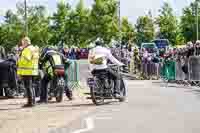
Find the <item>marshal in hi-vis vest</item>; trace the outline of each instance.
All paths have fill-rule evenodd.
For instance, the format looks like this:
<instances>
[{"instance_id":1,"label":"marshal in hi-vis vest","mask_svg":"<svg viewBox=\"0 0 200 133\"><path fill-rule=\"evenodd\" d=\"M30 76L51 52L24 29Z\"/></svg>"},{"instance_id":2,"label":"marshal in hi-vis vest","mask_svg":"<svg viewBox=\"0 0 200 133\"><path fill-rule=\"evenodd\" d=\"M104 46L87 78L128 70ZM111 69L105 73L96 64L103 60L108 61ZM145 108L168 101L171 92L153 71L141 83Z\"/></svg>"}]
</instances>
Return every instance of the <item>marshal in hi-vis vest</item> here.
<instances>
[{"instance_id":1,"label":"marshal in hi-vis vest","mask_svg":"<svg viewBox=\"0 0 200 133\"><path fill-rule=\"evenodd\" d=\"M38 69L39 53L39 48L37 47L35 47L31 45L27 46L29 47L24 48L21 54L17 63L18 68L17 69L17 74L21 76L37 76L39 74Z\"/></svg>"}]
</instances>

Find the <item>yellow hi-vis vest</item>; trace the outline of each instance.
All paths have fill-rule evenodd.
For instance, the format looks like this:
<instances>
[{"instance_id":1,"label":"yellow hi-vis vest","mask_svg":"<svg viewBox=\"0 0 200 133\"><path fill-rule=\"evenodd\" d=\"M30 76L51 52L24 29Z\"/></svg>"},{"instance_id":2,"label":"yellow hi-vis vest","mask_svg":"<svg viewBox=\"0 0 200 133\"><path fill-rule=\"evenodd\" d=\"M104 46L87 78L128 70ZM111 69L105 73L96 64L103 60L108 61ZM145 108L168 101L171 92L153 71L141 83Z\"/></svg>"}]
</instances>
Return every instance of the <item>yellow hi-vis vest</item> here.
<instances>
[{"instance_id":1,"label":"yellow hi-vis vest","mask_svg":"<svg viewBox=\"0 0 200 133\"><path fill-rule=\"evenodd\" d=\"M17 74L21 76L37 76L39 74L38 69L39 53L39 48L37 47L35 47L31 45L23 49L22 53L21 54L17 63L18 68L17 69Z\"/></svg>"}]
</instances>

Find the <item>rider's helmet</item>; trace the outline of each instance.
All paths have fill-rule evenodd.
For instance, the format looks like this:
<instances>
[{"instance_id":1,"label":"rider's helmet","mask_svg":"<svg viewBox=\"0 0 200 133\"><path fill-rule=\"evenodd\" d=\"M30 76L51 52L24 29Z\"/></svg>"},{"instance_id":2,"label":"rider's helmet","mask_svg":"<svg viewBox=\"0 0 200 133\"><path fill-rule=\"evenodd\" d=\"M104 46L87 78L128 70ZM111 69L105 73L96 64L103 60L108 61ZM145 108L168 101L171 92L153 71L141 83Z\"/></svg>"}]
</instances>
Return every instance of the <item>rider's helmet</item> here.
<instances>
[{"instance_id":1,"label":"rider's helmet","mask_svg":"<svg viewBox=\"0 0 200 133\"><path fill-rule=\"evenodd\" d=\"M96 42L95 40L95 45L98 46L103 46L103 44L104 44L102 39L101 38L97 38Z\"/></svg>"},{"instance_id":2,"label":"rider's helmet","mask_svg":"<svg viewBox=\"0 0 200 133\"><path fill-rule=\"evenodd\" d=\"M49 51L52 50L54 50L54 47L52 46L45 46L47 47L43 47L41 53L41 55L43 55Z\"/></svg>"},{"instance_id":3,"label":"rider's helmet","mask_svg":"<svg viewBox=\"0 0 200 133\"><path fill-rule=\"evenodd\" d=\"M199 46L200 44L200 40L197 40L196 42L196 46Z\"/></svg>"},{"instance_id":4,"label":"rider's helmet","mask_svg":"<svg viewBox=\"0 0 200 133\"><path fill-rule=\"evenodd\" d=\"M188 42L187 45L188 50L189 48L193 47L193 43L192 42Z\"/></svg>"}]
</instances>

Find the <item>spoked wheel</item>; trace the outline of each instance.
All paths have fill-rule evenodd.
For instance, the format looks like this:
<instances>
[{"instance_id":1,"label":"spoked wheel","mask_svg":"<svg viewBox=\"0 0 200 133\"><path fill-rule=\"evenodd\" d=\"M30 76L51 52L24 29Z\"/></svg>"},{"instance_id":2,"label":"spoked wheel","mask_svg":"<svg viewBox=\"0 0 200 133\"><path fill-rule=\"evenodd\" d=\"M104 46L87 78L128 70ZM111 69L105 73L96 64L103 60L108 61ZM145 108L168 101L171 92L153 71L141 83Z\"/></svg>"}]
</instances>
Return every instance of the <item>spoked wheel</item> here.
<instances>
[{"instance_id":1,"label":"spoked wheel","mask_svg":"<svg viewBox=\"0 0 200 133\"><path fill-rule=\"evenodd\" d=\"M64 86L58 86L57 89L56 102L60 102L59 103L63 101L63 96L64 90Z\"/></svg>"},{"instance_id":2,"label":"spoked wheel","mask_svg":"<svg viewBox=\"0 0 200 133\"><path fill-rule=\"evenodd\" d=\"M5 95L7 98L11 98L11 99L15 97L16 93L15 90L14 90L10 88L5 88Z\"/></svg>"},{"instance_id":3,"label":"spoked wheel","mask_svg":"<svg viewBox=\"0 0 200 133\"><path fill-rule=\"evenodd\" d=\"M125 84L123 79L121 79L120 84L120 96L122 97L119 98L119 102L124 102L126 99L126 89Z\"/></svg>"},{"instance_id":4,"label":"spoked wheel","mask_svg":"<svg viewBox=\"0 0 200 133\"><path fill-rule=\"evenodd\" d=\"M90 92L92 100L93 103L97 105L101 105L104 104L104 95L103 90L101 86L100 81L96 81L96 84L92 87L90 87ZM97 91L98 90L100 91Z\"/></svg>"}]
</instances>

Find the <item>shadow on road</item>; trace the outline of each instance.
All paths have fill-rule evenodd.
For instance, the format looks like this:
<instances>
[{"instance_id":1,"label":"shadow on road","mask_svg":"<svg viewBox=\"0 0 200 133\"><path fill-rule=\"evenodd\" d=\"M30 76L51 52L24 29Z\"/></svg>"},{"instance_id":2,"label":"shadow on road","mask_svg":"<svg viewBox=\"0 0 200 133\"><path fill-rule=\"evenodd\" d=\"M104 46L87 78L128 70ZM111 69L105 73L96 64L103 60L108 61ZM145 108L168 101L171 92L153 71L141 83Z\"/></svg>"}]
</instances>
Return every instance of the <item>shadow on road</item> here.
<instances>
[{"instance_id":1,"label":"shadow on road","mask_svg":"<svg viewBox=\"0 0 200 133\"><path fill-rule=\"evenodd\" d=\"M62 107L60 108L65 107L91 107L96 106L94 104L90 103L88 104L79 104L65 105L57 105L54 107Z\"/></svg>"},{"instance_id":2,"label":"shadow on road","mask_svg":"<svg viewBox=\"0 0 200 133\"><path fill-rule=\"evenodd\" d=\"M65 105L57 105L54 107L59 107L63 108L64 107L78 107L76 108L85 107L99 107L109 105L115 105L115 103L120 103L117 101L107 101L102 105L98 105L98 106L92 103L83 103L79 104Z\"/></svg>"},{"instance_id":3,"label":"shadow on road","mask_svg":"<svg viewBox=\"0 0 200 133\"><path fill-rule=\"evenodd\" d=\"M20 107L16 108L3 108L1 109L0 107L0 111L8 111L21 110L26 108Z\"/></svg>"}]
</instances>

